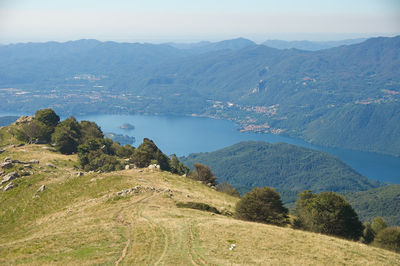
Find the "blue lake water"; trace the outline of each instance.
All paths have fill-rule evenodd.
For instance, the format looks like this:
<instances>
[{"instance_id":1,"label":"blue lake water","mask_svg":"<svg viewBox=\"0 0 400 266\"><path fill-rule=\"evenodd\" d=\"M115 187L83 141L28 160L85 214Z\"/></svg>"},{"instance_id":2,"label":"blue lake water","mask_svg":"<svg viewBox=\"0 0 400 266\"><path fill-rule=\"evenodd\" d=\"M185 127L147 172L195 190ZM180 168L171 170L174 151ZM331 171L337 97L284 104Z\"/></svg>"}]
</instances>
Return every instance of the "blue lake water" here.
<instances>
[{"instance_id":1,"label":"blue lake water","mask_svg":"<svg viewBox=\"0 0 400 266\"><path fill-rule=\"evenodd\" d=\"M262 140L270 143L285 142L327 152L342 159L343 161L368 178L385 182L400 184L400 158L396 157L372 153L341 149L316 146L305 142L301 140L270 134L244 133L239 132L233 122L208 118L190 117L155 116L133 115L92 115L76 117L80 120L87 120L94 121L100 126L104 132L112 132L136 137L136 142L134 146L138 146L145 137L152 139L163 152L169 155L174 153L179 156L187 155L191 153L202 152L208 152L232 145L241 141L254 140ZM119 128L123 123L129 123L135 126L135 130L124 130Z\"/></svg>"}]
</instances>

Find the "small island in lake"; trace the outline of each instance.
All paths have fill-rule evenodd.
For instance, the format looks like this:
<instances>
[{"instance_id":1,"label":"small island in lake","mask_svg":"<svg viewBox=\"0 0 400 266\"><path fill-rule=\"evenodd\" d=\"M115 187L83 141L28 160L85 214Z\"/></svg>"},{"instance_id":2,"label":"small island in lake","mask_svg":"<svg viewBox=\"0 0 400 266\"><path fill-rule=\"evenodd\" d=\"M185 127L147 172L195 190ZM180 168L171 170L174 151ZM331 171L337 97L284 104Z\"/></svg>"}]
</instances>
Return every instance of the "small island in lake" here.
<instances>
[{"instance_id":1,"label":"small island in lake","mask_svg":"<svg viewBox=\"0 0 400 266\"><path fill-rule=\"evenodd\" d=\"M126 130L133 130L135 128L134 125L127 123L125 123L121 125L120 128Z\"/></svg>"}]
</instances>

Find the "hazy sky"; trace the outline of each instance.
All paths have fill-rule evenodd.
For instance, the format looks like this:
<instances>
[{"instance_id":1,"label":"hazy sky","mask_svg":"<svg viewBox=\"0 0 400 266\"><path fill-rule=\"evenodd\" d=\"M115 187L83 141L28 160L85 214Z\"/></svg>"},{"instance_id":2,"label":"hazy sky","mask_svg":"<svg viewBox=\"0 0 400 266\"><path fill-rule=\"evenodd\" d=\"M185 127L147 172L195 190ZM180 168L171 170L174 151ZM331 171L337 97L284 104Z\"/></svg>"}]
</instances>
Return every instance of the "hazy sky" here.
<instances>
[{"instance_id":1,"label":"hazy sky","mask_svg":"<svg viewBox=\"0 0 400 266\"><path fill-rule=\"evenodd\" d=\"M326 40L383 35L388 36L400 34L400 0L196 0L31 0L0 0L0 43L55 40L62 41L86 38L121 41L146 41L150 42L211 40L212 41L238 37L244 37L259 41L276 38L290 40L299 39Z\"/></svg>"}]
</instances>

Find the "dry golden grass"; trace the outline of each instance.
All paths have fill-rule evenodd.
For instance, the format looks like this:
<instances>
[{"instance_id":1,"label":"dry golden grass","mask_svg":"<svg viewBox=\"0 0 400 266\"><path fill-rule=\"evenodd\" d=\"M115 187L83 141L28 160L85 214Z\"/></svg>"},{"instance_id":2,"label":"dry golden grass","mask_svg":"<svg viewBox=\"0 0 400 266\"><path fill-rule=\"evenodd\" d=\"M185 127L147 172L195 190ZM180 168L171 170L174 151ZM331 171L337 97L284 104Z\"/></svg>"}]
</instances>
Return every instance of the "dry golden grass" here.
<instances>
[{"instance_id":1,"label":"dry golden grass","mask_svg":"<svg viewBox=\"0 0 400 266\"><path fill-rule=\"evenodd\" d=\"M43 149L41 145L15 148L8 147L5 153L0 155L0 160L9 157L20 160L39 159L41 164L33 166L33 175L17 179L18 187L6 192L0 192L0 264L59 265L237 265L400 265L400 254L332 237L262 224L239 221L229 217L191 209L177 208L176 202L190 201L203 202L215 207L232 211L237 199L215 191L192 180L167 173L133 169L110 173L100 174L95 173L77 177L73 166L77 164L75 156L65 156ZM160 191L148 190L122 197L117 195L117 191L135 186L154 187ZM36 189L44 183L47 189L37 195ZM47 161L56 165L58 169L50 169L44 165ZM232 251L228 249L233 242L236 246ZM166 189L172 190L172 195Z\"/></svg>"}]
</instances>

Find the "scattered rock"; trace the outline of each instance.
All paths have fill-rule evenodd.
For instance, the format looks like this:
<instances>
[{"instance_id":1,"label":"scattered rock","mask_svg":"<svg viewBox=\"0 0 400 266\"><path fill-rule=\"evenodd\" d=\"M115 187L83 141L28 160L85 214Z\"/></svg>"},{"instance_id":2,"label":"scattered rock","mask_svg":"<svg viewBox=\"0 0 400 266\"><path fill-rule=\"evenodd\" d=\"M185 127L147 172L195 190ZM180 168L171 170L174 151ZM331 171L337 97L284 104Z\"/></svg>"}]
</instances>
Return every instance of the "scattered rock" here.
<instances>
[{"instance_id":1,"label":"scattered rock","mask_svg":"<svg viewBox=\"0 0 400 266\"><path fill-rule=\"evenodd\" d=\"M211 187L212 185L212 183L207 183L207 186Z\"/></svg>"},{"instance_id":2,"label":"scattered rock","mask_svg":"<svg viewBox=\"0 0 400 266\"><path fill-rule=\"evenodd\" d=\"M0 154L1 154L6 151L2 149L0 149Z\"/></svg>"},{"instance_id":3,"label":"scattered rock","mask_svg":"<svg viewBox=\"0 0 400 266\"><path fill-rule=\"evenodd\" d=\"M5 162L4 162L0 164L0 168L7 169L11 168L13 166L12 162L8 161L7 161Z\"/></svg>"},{"instance_id":4,"label":"scattered rock","mask_svg":"<svg viewBox=\"0 0 400 266\"><path fill-rule=\"evenodd\" d=\"M99 174L103 172L102 170L98 170L97 173L99 173Z\"/></svg>"},{"instance_id":5,"label":"scattered rock","mask_svg":"<svg viewBox=\"0 0 400 266\"><path fill-rule=\"evenodd\" d=\"M6 185L3 189L3 191L7 191L17 186L17 185L12 182L10 182L10 183Z\"/></svg>"},{"instance_id":6,"label":"scattered rock","mask_svg":"<svg viewBox=\"0 0 400 266\"><path fill-rule=\"evenodd\" d=\"M20 143L20 144L15 145L15 147L21 147L25 145L24 143Z\"/></svg>"},{"instance_id":7,"label":"scattered rock","mask_svg":"<svg viewBox=\"0 0 400 266\"><path fill-rule=\"evenodd\" d=\"M93 178L89 180L91 181L89 182L92 182L97 181L95 180L97 179Z\"/></svg>"},{"instance_id":8,"label":"scattered rock","mask_svg":"<svg viewBox=\"0 0 400 266\"><path fill-rule=\"evenodd\" d=\"M216 187L215 186L211 186L210 188L216 190Z\"/></svg>"},{"instance_id":9,"label":"scattered rock","mask_svg":"<svg viewBox=\"0 0 400 266\"><path fill-rule=\"evenodd\" d=\"M7 157L4 159L4 162L10 162L11 160L11 158Z\"/></svg>"},{"instance_id":10,"label":"scattered rock","mask_svg":"<svg viewBox=\"0 0 400 266\"><path fill-rule=\"evenodd\" d=\"M17 178L19 177L19 174L15 171L13 172L12 172L4 176L3 179L0 184L1 185L7 182Z\"/></svg>"},{"instance_id":11,"label":"scattered rock","mask_svg":"<svg viewBox=\"0 0 400 266\"><path fill-rule=\"evenodd\" d=\"M5 173L5 171L0 171L0 177L4 175Z\"/></svg>"},{"instance_id":12,"label":"scattered rock","mask_svg":"<svg viewBox=\"0 0 400 266\"><path fill-rule=\"evenodd\" d=\"M34 173L31 172L25 171L24 172L23 170L20 174L20 176L28 176Z\"/></svg>"},{"instance_id":13,"label":"scattered rock","mask_svg":"<svg viewBox=\"0 0 400 266\"><path fill-rule=\"evenodd\" d=\"M50 150L52 148L45 146L41 148L45 150Z\"/></svg>"},{"instance_id":14,"label":"scattered rock","mask_svg":"<svg viewBox=\"0 0 400 266\"><path fill-rule=\"evenodd\" d=\"M182 177L187 177L187 175L185 174L183 174Z\"/></svg>"},{"instance_id":15,"label":"scattered rock","mask_svg":"<svg viewBox=\"0 0 400 266\"><path fill-rule=\"evenodd\" d=\"M130 166L129 165L125 165L125 170L129 170L130 168Z\"/></svg>"},{"instance_id":16,"label":"scattered rock","mask_svg":"<svg viewBox=\"0 0 400 266\"><path fill-rule=\"evenodd\" d=\"M34 117L32 116L21 116L20 118L15 121L12 125L20 125L30 123L32 120L33 122Z\"/></svg>"},{"instance_id":17,"label":"scattered rock","mask_svg":"<svg viewBox=\"0 0 400 266\"><path fill-rule=\"evenodd\" d=\"M47 166L51 168L56 169L56 166L54 164L50 163L46 163L46 167Z\"/></svg>"},{"instance_id":18,"label":"scattered rock","mask_svg":"<svg viewBox=\"0 0 400 266\"><path fill-rule=\"evenodd\" d=\"M76 176L79 177L84 175L84 173L82 172L78 172Z\"/></svg>"},{"instance_id":19,"label":"scattered rock","mask_svg":"<svg viewBox=\"0 0 400 266\"><path fill-rule=\"evenodd\" d=\"M32 166L29 164L25 164L22 166L26 169L32 169Z\"/></svg>"},{"instance_id":20,"label":"scattered rock","mask_svg":"<svg viewBox=\"0 0 400 266\"><path fill-rule=\"evenodd\" d=\"M45 185L42 185L42 187L41 185L37 191L37 193L43 192L46 188Z\"/></svg>"},{"instance_id":21,"label":"scattered rock","mask_svg":"<svg viewBox=\"0 0 400 266\"><path fill-rule=\"evenodd\" d=\"M29 163L34 164L39 164L39 160L33 159L29 161Z\"/></svg>"},{"instance_id":22,"label":"scattered rock","mask_svg":"<svg viewBox=\"0 0 400 266\"><path fill-rule=\"evenodd\" d=\"M160 169L160 165L154 164L150 164L148 167L148 169L154 170L159 169Z\"/></svg>"}]
</instances>

